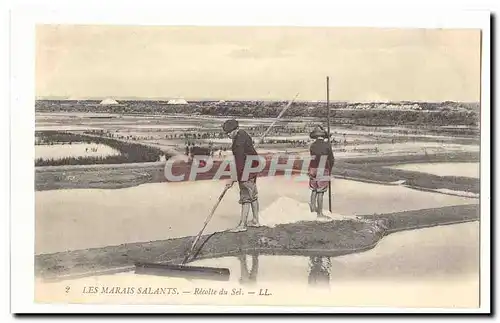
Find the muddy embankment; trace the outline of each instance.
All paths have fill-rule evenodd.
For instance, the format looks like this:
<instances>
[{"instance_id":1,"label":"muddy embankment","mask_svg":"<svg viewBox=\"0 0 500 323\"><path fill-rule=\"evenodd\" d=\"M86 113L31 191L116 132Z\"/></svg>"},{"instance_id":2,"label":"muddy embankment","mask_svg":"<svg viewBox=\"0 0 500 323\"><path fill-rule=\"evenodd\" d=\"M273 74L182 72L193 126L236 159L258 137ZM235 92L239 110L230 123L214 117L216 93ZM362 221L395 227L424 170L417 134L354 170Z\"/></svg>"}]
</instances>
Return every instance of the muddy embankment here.
<instances>
[{"instance_id":1,"label":"muddy embankment","mask_svg":"<svg viewBox=\"0 0 500 323\"><path fill-rule=\"evenodd\" d=\"M442 188L457 191L479 193L479 180L473 178L449 176L440 176L390 168L386 166L407 163L460 162L479 162L479 153L464 152L462 153L453 153L425 155L387 156L359 157L342 159L337 159L334 169L334 177L390 185L399 182L411 187L422 189L435 189ZM131 187L147 183L165 182L165 162L152 162L154 163L107 165L40 167L35 167L35 191L60 189L91 188L111 189ZM174 175L185 175L184 180L189 179L191 165L183 162L176 162L171 170ZM195 180L205 180L213 178L218 169L220 162L214 162L213 167L205 173L196 175ZM302 166L301 161L297 160L292 167L295 173L300 173ZM268 176L270 161L259 176ZM277 170L276 175L284 174L284 170ZM220 178L225 180L229 176L224 176Z\"/></svg>"},{"instance_id":2,"label":"muddy embankment","mask_svg":"<svg viewBox=\"0 0 500 323\"><path fill-rule=\"evenodd\" d=\"M456 176L441 176L419 172L390 168L390 166L412 163L445 163L480 162L480 155L476 152L463 152L461 153L452 153L428 155L391 156L379 158L361 157L341 162L344 169L339 168L339 172L335 175L339 175L356 180L377 182L381 184L389 184L400 181L404 181L404 185L412 188L425 190L444 189L474 193L479 195L480 189L480 180L475 178Z\"/></svg>"},{"instance_id":3,"label":"muddy embankment","mask_svg":"<svg viewBox=\"0 0 500 323\"><path fill-rule=\"evenodd\" d=\"M251 228L246 232L239 233L221 232L203 236L196 251L196 259L210 258L244 254L305 255L327 256L331 257L368 250L374 247L385 235L399 231L479 220L479 205L464 205L385 214L361 216L358 220L348 220L325 222L304 222L279 225L273 228L265 227ZM155 262L180 263L193 241L193 236L159 241L125 244L100 248L45 254L35 256L35 275L45 279L66 279L134 270L134 262Z\"/></svg>"}]
</instances>

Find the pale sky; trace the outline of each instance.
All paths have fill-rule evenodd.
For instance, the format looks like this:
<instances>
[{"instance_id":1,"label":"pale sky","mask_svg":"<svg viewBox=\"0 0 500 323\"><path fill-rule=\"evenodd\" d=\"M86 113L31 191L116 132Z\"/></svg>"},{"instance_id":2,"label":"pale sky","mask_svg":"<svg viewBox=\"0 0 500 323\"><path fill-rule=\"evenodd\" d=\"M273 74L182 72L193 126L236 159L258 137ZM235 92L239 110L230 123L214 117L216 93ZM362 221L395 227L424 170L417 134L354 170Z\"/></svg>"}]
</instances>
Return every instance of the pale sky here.
<instances>
[{"instance_id":1,"label":"pale sky","mask_svg":"<svg viewBox=\"0 0 500 323\"><path fill-rule=\"evenodd\" d=\"M238 27L167 27L135 26L37 26L36 53L36 97L63 96L74 98L103 97L117 98L121 97L207 99L271 99L290 100L298 93L301 100L326 100L326 76L330 76L330 101L441 101L445 100L479 102L480 86L480 30L378 29L370 28Z\"/></svg>"}]
</instances>

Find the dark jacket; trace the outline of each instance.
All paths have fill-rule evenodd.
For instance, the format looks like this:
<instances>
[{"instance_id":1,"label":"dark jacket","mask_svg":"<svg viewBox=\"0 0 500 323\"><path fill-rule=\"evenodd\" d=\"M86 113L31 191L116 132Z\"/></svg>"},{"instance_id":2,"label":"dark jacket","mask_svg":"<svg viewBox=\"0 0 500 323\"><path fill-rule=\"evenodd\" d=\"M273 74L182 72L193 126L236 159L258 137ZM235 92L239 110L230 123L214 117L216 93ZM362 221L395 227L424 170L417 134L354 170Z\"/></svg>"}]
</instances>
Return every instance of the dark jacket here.
<instances>
[{"instance_id":1,"label":"dark jacket","mask_svg":"<svg viewBox=\"0 0 500 323\"><path fill-rule=\"evenodd\" d=\"M232 151L235 161L238 181L241 181L247 157L252 155L256 156L258 155L254 147L252 139L246 131L239 129L236 136L233 140L232 147ZM257 177L257 173L251 173L248 175L248 179ZM253 161L252 167L258 167L258 161Z\"/></svg>"},{"instance_id":2,"label":"dark jacket","mask_svg":"<svg viewBox=\"0 0 500 323\"><path fill-rule=\"evenodd\" d=\"M316 141L311 144L310 149L310 154L312 158L310 165L311 168L318 168L320 163L321 156L328 156L325 168L329 170L333 167L334 163L334 158L332 149L330 144L326 141L322 139L316 139Z\"/></svg>"}]
</instances>

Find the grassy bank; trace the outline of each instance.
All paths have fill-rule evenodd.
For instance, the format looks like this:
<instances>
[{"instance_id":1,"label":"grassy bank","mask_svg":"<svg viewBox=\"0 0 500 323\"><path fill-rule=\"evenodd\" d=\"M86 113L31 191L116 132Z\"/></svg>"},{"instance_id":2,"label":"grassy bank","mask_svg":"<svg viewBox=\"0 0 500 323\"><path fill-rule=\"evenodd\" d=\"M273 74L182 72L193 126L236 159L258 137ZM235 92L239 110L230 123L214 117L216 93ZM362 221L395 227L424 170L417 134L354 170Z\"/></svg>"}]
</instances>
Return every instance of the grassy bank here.
<instances>
[{"instance_id":1,"label":"grassy bank","mask_svg":"<svg viewBox=\"0 0 500 323\"><path fill-rule=\"evenodd\" d=\"M479 220L479 205L474 205L457 206L401 212L388 214L364 216L362 221L351 220L335 221L325 223L311 222L304 222L280 225L274 228L263 227L250 229L243 233L220 232L202 237L203 245L197 255L197 259L219 257L247 253L286 255L312 255L332 257L367 250L374 247L387 234L399 231L462 222ZM35 256L35 275L45 278L56 278L63 275L77 276L82 275L94 275L98 272L117 270L132 270L135 262L160 262L179 263L192 243L193 236L159 241L124 244L117 246L39 255Z\"/></svg>"},{"instance_id":2,"label":"grassy bank","mask_svg":"<svg viewBox=\"0 0 500 323\"><path fill-rule=\"evenodd\" d=\"M163 150L136 143L126 142L110 138L80 134L56 131L40 131L35 134L41 144L51 145L60 143L69 144L82 142L87 143L93 143L106 145L119 151L120 155L106 156L90 156L68 157L57 159L37 158L35 161L35 166L52 166L75 165L115 164L130 163L151 162L158 161L163 154Z\"/></svg>"}]
</instances>

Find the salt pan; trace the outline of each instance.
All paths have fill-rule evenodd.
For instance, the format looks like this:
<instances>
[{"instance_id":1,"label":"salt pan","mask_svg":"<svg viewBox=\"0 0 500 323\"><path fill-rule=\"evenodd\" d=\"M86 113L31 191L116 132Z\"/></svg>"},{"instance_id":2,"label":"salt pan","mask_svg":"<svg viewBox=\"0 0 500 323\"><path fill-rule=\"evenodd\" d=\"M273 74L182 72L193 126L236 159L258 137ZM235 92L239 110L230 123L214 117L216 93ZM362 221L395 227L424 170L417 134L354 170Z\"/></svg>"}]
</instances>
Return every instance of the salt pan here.
<instances>
[{"instance_id":1,"label":"salt pan","mask_svg":"<svg viewBox=\"0 0 500 323\"><path fill-rule=\"evenodd\" d=\"M479 198L479 194L471 192L462 191L458 191L442 188L440 189L436 189L435 191L446 194L460 196L462 197Z\"/></svg>"}]
</instances>

